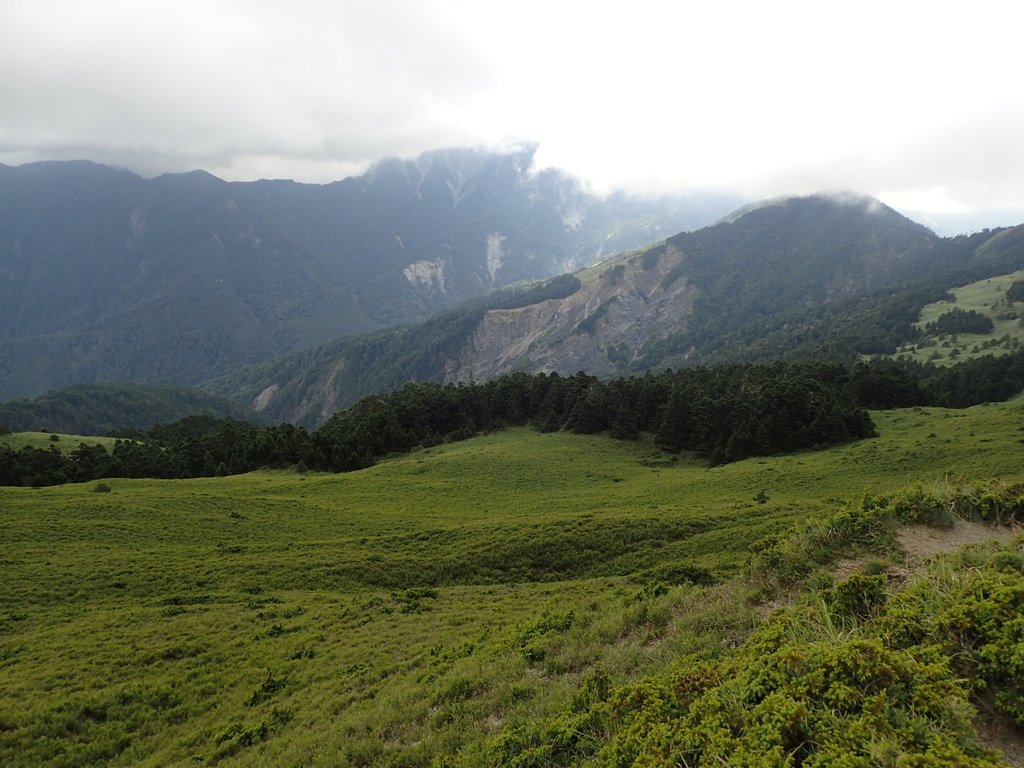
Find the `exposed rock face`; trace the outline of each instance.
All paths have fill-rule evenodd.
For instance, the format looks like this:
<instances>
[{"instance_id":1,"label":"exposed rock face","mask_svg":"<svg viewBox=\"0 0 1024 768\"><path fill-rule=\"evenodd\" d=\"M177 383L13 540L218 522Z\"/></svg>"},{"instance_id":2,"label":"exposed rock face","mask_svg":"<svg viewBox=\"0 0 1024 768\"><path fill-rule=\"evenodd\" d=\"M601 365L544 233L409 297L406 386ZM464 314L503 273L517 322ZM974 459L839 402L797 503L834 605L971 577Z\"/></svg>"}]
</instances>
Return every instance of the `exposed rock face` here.
<instances>
[{"instance_id":1,"label":"exposed rock face","mask_svg":"<svg viewBox=\"0 0 1024 768\"><path fill-rule=\"evenodd\" d=\"M449 382L486 380L512 371L553 372L569 375L581 370L598 375L610 375L632 360L645 340L684 329L696 296L695 288L682 276L671 281L670 273L683 259L683 253L669 246L656 256L657 250L640 255L626 255L583 273L583 288L567 298L550 300L517 309L497 309L488 311L472 337L458 355L447 362L445 376Z\"/></svg>"},{"instance_id":2,"label":"exposed rock face","mask_svg":"<svg viewBox=\"0 0 1024 768\"><path fill-rule=\"evenodd\" d=\"M830 341L828 334L839 333L846 350L865 354L900 329L901 316L884 303L894 292L940 278L954 286L971 260L985 263L975 271L999 275L1020 268L1023 229L946 240L869 198L830 195L782 200L738 212L715 226L672 236L643 250L628 252L578 273L517 286L419 324L369 336L339 340L215 384L216 391L250 403L272 382L281 385L264 412L311 426L368 394L390 391L412 381L481 382L514 372L588 373L605 377L658 368L766 359L814 349ZM487 236L487 280L504 269L509 239L497 227ZM863 334L855 327L862 319L870 325ZM857 315L865 305L873 314Z\"/></svg>"},{"instance_id":3,"label":"exposed rock face","mask_svg":"<svg viewBox=\"0 0 1024 768\"><path fill-rule=\"evenodd\" d=\"M194 384L336 339L419 322L508 285L544 279L594 263L591 256L636 247L709 221L726 212L737 201L712 195L647 199L591 195L577 179L554 169L533 169L534 146L507 152L467 149L436 150L413 160L384 159L363 175L322 186L281 181L225 182L200 171L148 179L90 163L35 163L13 168L0 166L0 400L37 394L78 382L115 381Z\"/></svg>"}]
</instances>

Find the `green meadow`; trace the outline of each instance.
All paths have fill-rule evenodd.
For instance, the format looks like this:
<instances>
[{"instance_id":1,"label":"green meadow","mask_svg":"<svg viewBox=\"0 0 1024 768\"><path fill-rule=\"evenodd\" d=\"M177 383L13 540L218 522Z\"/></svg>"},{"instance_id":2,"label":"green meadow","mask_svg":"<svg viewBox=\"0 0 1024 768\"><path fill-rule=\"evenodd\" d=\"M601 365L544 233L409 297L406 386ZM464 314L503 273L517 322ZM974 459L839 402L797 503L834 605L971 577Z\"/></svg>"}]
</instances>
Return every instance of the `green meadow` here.
<instances>
[{"instance_id":1,"label":"green meadow","mask_svg":"<svg viewBox=\"0 0 1024 768\"><path fill-rule=\"evenodd\" d=\"M824 451L742 461L710 469L695 460L674 460L648 444L519 428L394 458L363 471L340 475L269 472L196 480L106 480L111 492L96 492L96 484L0 489L0 764L11 766L323 765L432 766L457 756L461 765L485 764L489 739L560 712L597 671L619 685L651 674L685 655L712 659L749 637L763 614L730 579L743 575L753 542L805 521L823 519L864 496L914 485L941 486L963 479L1023 479L1024 403L1018 400L957 411L927 408L873 413L880 437ZM717 586L693 584L710 574Z\"/></svg>"},{"instance_id":2,"label":"green meadow","mask_svg":"<svg viewBox=\"0 0 1024 768\"><path fill-rule=\"evenodd\" d=\"M951 292L955 298L951 301L945 300L926 305L922 310L917 323L920 330L954 308L966 311L974 311L991 318L994 327L991 332L984 334L962 334L947 336L930 333L913 343L904 345L897 350L895 357L906 356L918 362L929 362L947 366L986 355L1002 355L1018 349L1024 338L1024 330L1019 309L1007 299L1006 293L1014 282L1024 279L1024 269L1005 275L997 276L955 288Z\"/></svg>"},{"instance_id":3,"label":"green meadow","mask_svg":"<svg viewBox=\"0 0 1024 768\"><path fill-rule=\"evenodd\" d=\"M16 450L26 447L41 449L55 447L66 453L71 453L81 445L102 445L109 450L114 446L117 438L72 435L60 433L42 432L19 432L7 434L0 434L0 445L6 445Z\"/></svg>"}]
</instances>

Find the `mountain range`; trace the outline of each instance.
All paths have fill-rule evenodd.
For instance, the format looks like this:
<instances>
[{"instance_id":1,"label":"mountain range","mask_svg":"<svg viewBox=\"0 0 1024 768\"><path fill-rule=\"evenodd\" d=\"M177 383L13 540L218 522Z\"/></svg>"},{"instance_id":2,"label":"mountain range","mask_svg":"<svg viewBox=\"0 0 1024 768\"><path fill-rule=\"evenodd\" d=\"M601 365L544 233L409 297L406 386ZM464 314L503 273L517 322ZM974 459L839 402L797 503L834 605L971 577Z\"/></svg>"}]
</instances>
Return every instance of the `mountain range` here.
<instances>
[{"instance_id":1,"label":"mountain range","mask_svg":"<svg viewBox=\"0 0 1024 768\"><path fill-rule=\"evenodd\" d=\"M728 197L659 198L595 197L565 173L532 170L533 148L509 154L447 149L410 161L386 160L358 178L321 186L279 181L228 183L201 172L148 179L91 163L38 163L0 171L0 399L29 396L73 384L105 381L194 384L259 411L260 417L314 426L366 395L393 390L410 381L473 382L515 372L588 373L604 377L674 367L806 357L854 360L867 355L890 354L915 337L920 310L959 285L1024 268L1024 225L944 238L874 199L847 193L771 200L738 208Z\"/></svg>"},{"instance_id":2,"label":"mountain range","mask_svg":"<svg viewBox=\"0 0 1024 768\"><path fill-rule=\"evenodd\" d=\"M641 200L618 195L601 198L588 193L577 180L556 170L533 171L533 146L507 154L466 149L440 150L409 161L386 159L361 176L322 186L274 180L231 184L200 171L145 179L128 172L86 162L48 162L0 168L0 399L31 396L72 384L110 381L191 384L331 339L419 321L508 284L548 277L590 264L616 252L710 222L736 205L736 198L707 196Z\"/></svg>"},{"instance_id":3,"label":"mountain range","mask_svg":"<svg viewBox=\"0 0 1024 768\"><path fill-rule=\"evenodd\" d=\"M239 370L208 384L216 393L244 401L271 418L314 425L367 394L395 389L408 381L472 382L516 372L588 373L605 376L663 368L801 357L822 357L852 361L866 355L890 354L918 332L914 325L922 306L942 298L955 286L1024 268L1024 225L945 239L871 198L849 195L820 195L775 201L742 209L712 226L667 238L646 248L626 252L590 268L525 289L508 290L419 324L359 338L340 339L260 365Z\"/></svg>"}]
</instances>

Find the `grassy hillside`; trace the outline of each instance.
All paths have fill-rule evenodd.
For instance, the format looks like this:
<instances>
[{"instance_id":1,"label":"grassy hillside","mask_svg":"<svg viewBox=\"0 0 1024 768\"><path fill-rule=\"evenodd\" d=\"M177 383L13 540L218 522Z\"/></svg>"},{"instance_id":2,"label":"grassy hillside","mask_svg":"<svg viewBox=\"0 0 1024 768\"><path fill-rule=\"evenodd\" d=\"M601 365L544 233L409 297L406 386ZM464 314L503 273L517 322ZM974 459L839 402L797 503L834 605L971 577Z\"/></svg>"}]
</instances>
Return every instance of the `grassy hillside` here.
<instances>
[{"instance_id":1,"label":"grassy hillside","mask_svg":"<svg viewBox=\"0 0 1024 768\"><path fill-rule=\"evenodd\" d=\"M729 578L743 573L751 543L799 522L823 519L867 491L886 492L917 482L945 484L954 477L1024 479L1018 452L1024 433L1024 403L1015 401L958 411L915 409L873 414L881 436L824 452L748 460L711 469L662 455L649 445L519 429L429 449L345 475L266 473L190 481L110 480L110 493L94 493L94 484L0 490L4 534L0 541L0 675L0 763L7 765L428 765L440 755L457 755L463 764L489 764L496 742L566 710L595 678L617 686L662 669L687 653L709 660L728 652L754 630L760 611ZM707 574L722 586L696 586Z\"/></svg>"},{"instance_id":2,"label":"grassy hillside","mask_svg":"<svg viewBox=\"0 0 1024 768\"><path fill-rule=\"evenodd\" d=\"M932 303L923 308L916 326L925 333L922 338L901 346L894 356L901 357L906 356L918 362L929 362L946 366L985 355L1001 355L1017 350L1024 339L1024 327L1021 323L1020 310L1007 297L1007 292L1013 283L1024 279L1024 269L983 280L954 288L951 292L953 298ZM982 314L992 321L993 329L985 333L940 334L928 327L945 314L955 309Z\"/></svg>"},{"instance_id":3,"label":"grassy hillside","mask_svg":"<svg viewBox=\"0 0 1024 768\"><path fill-rule=\"evenodd\" d=\"M44 449L55 446L65 453L70 453L81 445L102 445L108 449L112 448L117 439L114 438L87 436L45 432L15 432L6 434L0 434L0 445L5 445L16 450L25 447Z\"/></svg>"}]
</instances>

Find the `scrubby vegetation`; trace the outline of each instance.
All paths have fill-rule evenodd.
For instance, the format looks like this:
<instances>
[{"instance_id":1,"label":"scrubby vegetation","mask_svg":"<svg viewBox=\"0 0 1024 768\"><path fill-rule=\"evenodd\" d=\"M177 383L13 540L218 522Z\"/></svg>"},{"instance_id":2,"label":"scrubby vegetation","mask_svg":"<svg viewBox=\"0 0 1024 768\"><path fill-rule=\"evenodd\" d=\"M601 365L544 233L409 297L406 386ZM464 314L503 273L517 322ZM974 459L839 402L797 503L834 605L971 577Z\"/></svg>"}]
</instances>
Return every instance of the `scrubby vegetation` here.
<instances>
[{"instance_id":1,"label":"scrubby vegetation","mask_svg":"<svg viewBox=\"0 0 1024 768\"><path fill-rule=\"evenodd\" d=\"M601 670L593 673L560 717L526 728L506 729L487 745L490 763L522 767L586 764L609 766L652 765L954 766L1003 766L999 753L980 744L974 724L979 701L995 705L1018 726L1024 726L1024 673L1019 664L1024 594L1024 544L1019 541L1006 549L967 552L942 559L907 585L886 573L856 573L832 587L810 590L791 606L774 614L737 650L712 659L698 653L679 659L669 671L614 689ZM1010 525L1024 517L1024 485L959 488L951 492L927 493L920 488L896 495L865 499L860 506L754 546L750 582L793 585L850 548L880 553L892 547L894 526L910 524L952 524L957 515Z\"/></svg>"},{"instance_id":2,"label":"scrubby vegetation","mask_svg":"<svg viewBox=\"0 0 1024 768\"><path fill-rule=\"evenodd\" d=\"M483 302L488 309L513 309L528 306L549 300L563 298L573 295L581 288L581 283L578 277L572 274L563 274L548 280L524 286L507 288L492 294Z\"/></svg>"}]
</instances>

